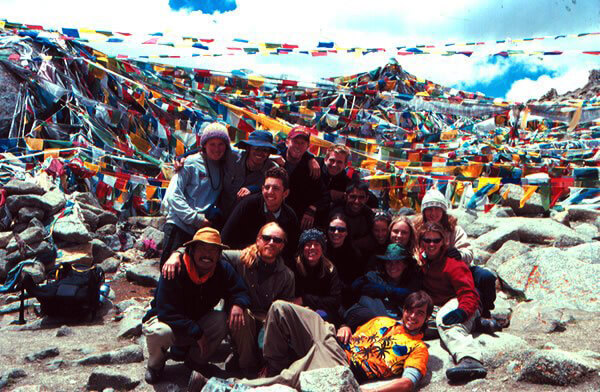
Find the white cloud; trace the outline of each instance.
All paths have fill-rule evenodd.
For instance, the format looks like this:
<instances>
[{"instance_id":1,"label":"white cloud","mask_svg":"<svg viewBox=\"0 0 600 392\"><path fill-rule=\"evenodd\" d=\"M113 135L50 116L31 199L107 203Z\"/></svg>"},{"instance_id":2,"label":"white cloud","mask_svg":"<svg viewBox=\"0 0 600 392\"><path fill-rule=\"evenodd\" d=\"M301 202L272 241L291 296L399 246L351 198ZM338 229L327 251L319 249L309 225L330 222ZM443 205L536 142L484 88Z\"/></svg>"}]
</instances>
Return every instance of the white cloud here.
<instances>
[{"instance_id":1,"label":"white cloud","mask_svg":"<svg viewBox=\"0 0 600 392\"><path fill-rule=\"evenodd\" d=\"M588 80L589 71L580 69L574 69L554 78L544 75L535 80L528 79L522 79L514 82L505 97L511 101L524 102L533 97L540 97L554 87L560 95L585 85Z\"/></svg>"}]
</instances>

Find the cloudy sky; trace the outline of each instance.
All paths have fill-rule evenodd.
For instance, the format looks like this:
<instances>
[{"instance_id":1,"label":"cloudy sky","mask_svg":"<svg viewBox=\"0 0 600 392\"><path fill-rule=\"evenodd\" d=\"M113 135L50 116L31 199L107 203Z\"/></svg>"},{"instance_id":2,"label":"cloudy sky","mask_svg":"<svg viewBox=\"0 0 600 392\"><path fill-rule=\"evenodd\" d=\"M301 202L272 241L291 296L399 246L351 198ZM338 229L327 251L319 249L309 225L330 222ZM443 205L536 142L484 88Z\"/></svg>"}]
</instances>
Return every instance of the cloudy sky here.
<instances>
[{"instance_id":1,"label":"cloudy sky","mask_svg":"<svg viewBox=\"0 0 600 392\"><path fill-rule=\"evenodd\" d=\"M215 47L232 46L232 38L243 38L253 42L294 43L313 50L319 42L334 42L338 47L391 48L403 45L432 44L444 49L457 50L474 50L472 57L435 55L401 56L395 57L405 69L415 75L445 85L515 101L538 97L553 87L563 93L585 85L590 69L600 69L600 56L583 55L580 51L600 51L600 34L579 38L554 38L559 35L600 32L600 0L419 0L414 2L381 0L312 1L256 0L147 0L143 1L119 0L88 1L84 0L0 0L0 17L10 21L56 28L66 27L139 33L126 44L96 44L97 48L111 54L176 54L185 56L177 63L198 68L221 70L248 69L258 73L316 82L319 78L368 71L386 63L396 51L358 56L348 54L319 57L300 55L261 56L255 55L212 57L188 57L199 50L137 44L146 41L149 33L164 32L165 38L186 36L215 39ZM553 38L519 43L481 45L476 47L444 47L445 43L476 42L541 37ZM506 58L489 55L503 50L546 51L564 51L560 56L525 55Z\"/></svg>"}]
</instances>

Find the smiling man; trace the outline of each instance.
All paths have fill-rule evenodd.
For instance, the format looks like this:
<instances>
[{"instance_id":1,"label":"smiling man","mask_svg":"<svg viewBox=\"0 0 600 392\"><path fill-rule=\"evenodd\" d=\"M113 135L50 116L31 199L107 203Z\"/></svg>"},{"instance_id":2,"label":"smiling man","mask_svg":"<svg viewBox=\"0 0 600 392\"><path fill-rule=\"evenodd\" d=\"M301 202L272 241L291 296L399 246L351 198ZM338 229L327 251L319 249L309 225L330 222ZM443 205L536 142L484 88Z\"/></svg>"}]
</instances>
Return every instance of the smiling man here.
<instances>
[{"instance_id":1,"label":"smiling man","mask_svg":"<svg viewBox=\"0 0 600 392\"><path fill-rule=\"evenodd\" d=\"M381 380L396 376L401 376L382 386L378 385L376 390L367 385L360 387L364 391L374 390L381 391L411 391L427 372L428 348L422 340L424 324L434 308L431 299L423 290L409 295L406 299L401 321L386 317L378 317L361 326L352 334L349 327L343 327L336 333L334 326L326 322L314 311L297 305L282 301L276 301L269 310L266 323L264 357L267 362L267 377L254 380L241 380L240 383L256 387L277 384L283 384L300 390L300 374L304 371L348 365L359 382ZM200 391L206 380L201 373L194 371L191 376L190 391Z\"/></svg>"},{"instance_id":2,"label":"smiling man","mask_svg":"<svg viewBox=\"0 0 600 392\"><path fill-rule=\"evenodd\" d=\"M288 238L283 255L288 260L295 250L299 234L299 225L297 217L291 207L284 203L289 194L289 178L285 169L277 167L270 169L266 172L261 194L251 195L240 201L234 209L223 229L223 241L233 249L242 249L250 245L256 240L256 236L260 228L268 222L277 222L286 233Z\"/></svg>"},{"instance_id":3,"label":"smiling man","mask_svg":"<svg viewBox=\"0 0 600 392\"><path fill-rule=\"evenodd\" d=\"M161 379L169 348L195 367L207 362L227 333L227 313L213 310L222 297L226 300L229 307L229 328L237 328L243 321L243 311L251 304L246 285L230 264L221 259L222 249L227 248L222 242L218 231L211 228L202 228L196 232L192 240L185 243L185 252L182 258L182 266L175 275L175 279L166 279L161 276L150 309L144 317L143 332L146 337L149 355L145 379L150 385L157 382Z\"/></svg>"}]
</instances>

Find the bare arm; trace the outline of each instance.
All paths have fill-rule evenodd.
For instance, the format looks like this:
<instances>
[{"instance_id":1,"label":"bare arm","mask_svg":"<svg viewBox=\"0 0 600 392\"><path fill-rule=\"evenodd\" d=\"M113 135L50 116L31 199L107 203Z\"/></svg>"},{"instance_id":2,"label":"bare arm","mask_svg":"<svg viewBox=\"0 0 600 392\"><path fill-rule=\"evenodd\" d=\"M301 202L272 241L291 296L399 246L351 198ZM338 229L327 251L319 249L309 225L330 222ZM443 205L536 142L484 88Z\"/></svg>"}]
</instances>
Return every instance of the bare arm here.
<instances>
[{"instance_id":1,"label":"bare arm","mask_svg":"<svg viewBox=\"0 0 600 392\"><path fill-rule=\"evenodd\" d=\"M359 388L363 392L409 392L413 390L413 382L407 378L403 377L398 379L392 380L387 383L383 385L374 386L369 389L369 385L364 385Z\"/></svg>"}]
</instances>

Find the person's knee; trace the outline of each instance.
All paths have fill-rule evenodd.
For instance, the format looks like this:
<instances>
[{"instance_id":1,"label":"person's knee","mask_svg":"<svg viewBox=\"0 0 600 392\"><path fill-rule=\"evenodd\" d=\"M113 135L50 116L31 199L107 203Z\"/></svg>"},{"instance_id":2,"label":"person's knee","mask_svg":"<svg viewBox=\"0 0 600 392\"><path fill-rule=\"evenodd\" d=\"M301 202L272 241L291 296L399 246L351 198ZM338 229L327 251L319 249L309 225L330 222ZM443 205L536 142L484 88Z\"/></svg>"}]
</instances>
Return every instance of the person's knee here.
<instances>
[{"instance_id":1,"label":"person's knee","mask_svg":"<svg viewBox=\"0 0 600 392\"><path fill-rule=\"evenodd\" d=\"M275 301L274 301L269 309L270 314L271 313L278 314L284 314L289 311L292 307L292 304L286 301L281 300L277 300Z\"/></svg>"}]
</instances>

